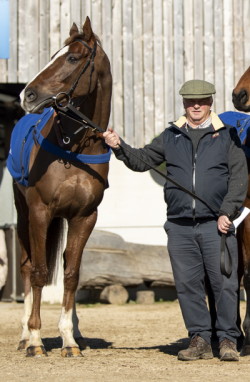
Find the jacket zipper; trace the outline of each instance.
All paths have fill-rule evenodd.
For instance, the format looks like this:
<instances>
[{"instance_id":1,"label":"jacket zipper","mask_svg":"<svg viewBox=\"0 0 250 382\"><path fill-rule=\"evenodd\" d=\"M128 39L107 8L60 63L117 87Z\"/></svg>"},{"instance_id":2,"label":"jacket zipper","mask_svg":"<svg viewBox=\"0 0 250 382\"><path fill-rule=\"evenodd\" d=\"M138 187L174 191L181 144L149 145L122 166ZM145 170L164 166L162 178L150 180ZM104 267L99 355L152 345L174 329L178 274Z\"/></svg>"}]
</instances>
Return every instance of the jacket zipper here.
<instances>
[{"instance_id":1,"label":"jacket zipper","mask_svg":"<svg viewBox=\"0 0 250 382\"><path fill-rule=\"evenodd\" d=\"M193 163L192 180L192 191L195 193L196 180L195 175L196 177L195 171L196 173L196 163L197 155L197 151L196 151L194 156L193 159ZM195 220L195 216L196 202L195 198L193 198L192 203L192 210L193 220Z\"/></svg>"}]
</instances>

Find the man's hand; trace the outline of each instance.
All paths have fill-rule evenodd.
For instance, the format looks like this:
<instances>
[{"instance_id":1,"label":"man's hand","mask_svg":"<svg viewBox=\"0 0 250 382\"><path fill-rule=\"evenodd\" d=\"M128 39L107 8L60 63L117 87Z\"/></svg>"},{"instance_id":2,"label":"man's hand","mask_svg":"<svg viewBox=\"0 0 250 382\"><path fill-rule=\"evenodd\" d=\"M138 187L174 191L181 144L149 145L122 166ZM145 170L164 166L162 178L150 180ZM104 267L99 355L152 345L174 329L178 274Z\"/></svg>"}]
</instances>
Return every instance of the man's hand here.
<instances>
[{"instance_id":1,"label":"man's hand","mask_svg":"<svg viewBox=\"0 0 250 382\"><path fill-rule=\"evenodd\" d=\"M109 129L103 133L103 138L105 139L105 143L112 148L116 149L119 148L120 143L121 143L119 135L111 128L107 128Z\"/></svg>"},{"instance_id":2,"label":"man's hand","mask_svg":"<svg viewBox=\"0 0 250 382\"><path fill-rule=\"evenodd\" d=\"M226 234L228 231L232 223L226 215L223 215L219 217L217 223L218 229L221 233Z\"/></svg>"}]
</instances>

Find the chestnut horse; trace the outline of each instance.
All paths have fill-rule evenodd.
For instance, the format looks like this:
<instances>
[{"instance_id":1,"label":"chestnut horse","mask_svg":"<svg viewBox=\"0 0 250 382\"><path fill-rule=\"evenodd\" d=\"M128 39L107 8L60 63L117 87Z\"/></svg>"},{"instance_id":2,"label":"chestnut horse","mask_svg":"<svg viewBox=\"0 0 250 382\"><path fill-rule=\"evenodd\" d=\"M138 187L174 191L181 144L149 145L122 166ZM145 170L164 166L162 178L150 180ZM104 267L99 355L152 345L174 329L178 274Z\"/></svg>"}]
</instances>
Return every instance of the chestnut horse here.
<instances>
[{"instance_id":1,"label":"chestnut horse","mask_svg":"<svg viewBox=\"0 0 250 382\"><path fill-rule=\"evenodd\" d=\"M17 230L22 252L21 259L21 272L25 290L23 329L19 349L26 349L26 356L47 356L46 350L43 345L40 332L41 326L40 310L42 289L51 279L55 266L56 249L60 248L59 239L63 226L60 222L66 219L68 226L66 248L63 254L64 264L64 290L61 314L58 327L62 340L61 355L65 357L76 357L82 355L78 340L74 332L73 318L75 294L78 284L80 263L84 247L96 223L98 206L102 200L107 181L110 151L103 141L101 132L106 130L110 114L112 79L109 61L97 37L93 32L88 16L80 32L74 22L71 28L70 34L63 47L57 52L43 70L37 74L21 93L21 105L31 118L49 108L47 121L40 134L36 135L40 119L32 130L35 142L30 154L28 182L27 186L15 182L14 187L15 200L18 216Z\"/></svg>"},{"instance_id":2,"label":"chestnut horse","mask_svg":"<svg viewBox=\"0 0 250 382\"><path fill-rule=\"evenodd\" d=\"M239 246L241 250L243 258L244 268L243 275L243 279L244 287L246 292L247 300L246 312L243 324L243 329L245 334L245 338L242 351L242 355L250 355L250 213L241 224L238 229ZM236 109L240 111L246 112L250 112L250 66L242 76L233 91L232 96L233 103ZM250 155L247 154L250 150L250 132L247 131L245 140L243 148L245 149L246 156L248 167L249 177L248 190L246 199L244 205L250 209Z\"/></svg>"}]
</instances>

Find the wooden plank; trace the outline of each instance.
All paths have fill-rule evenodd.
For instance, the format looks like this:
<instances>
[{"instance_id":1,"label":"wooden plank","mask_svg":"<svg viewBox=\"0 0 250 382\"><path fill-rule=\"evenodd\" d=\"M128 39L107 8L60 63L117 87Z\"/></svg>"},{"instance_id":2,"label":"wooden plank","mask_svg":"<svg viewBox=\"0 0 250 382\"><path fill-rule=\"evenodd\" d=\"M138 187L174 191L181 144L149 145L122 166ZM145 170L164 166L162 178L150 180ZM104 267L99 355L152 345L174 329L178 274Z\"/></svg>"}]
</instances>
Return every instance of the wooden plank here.
<instances>
[{"instance_id":1,"label":"wooden plank","mask_svg":"<svg viewBox=\"0 0 250 382\"><path fill-rule=\"evenodd\" d=\"M214 26L213 22L214 18L214 0L204 0L204 5L203 9L204 17L204 80L214 83L214 66L215 62L214 49L214 34L213 30Z\"/></svg>"},{"instance_id":2,"label":"wooden plank","mask_svg":"<svg viewBox=\"0 0 250 382\"><path fill-rule=\"evenodd\" d=\"M39 51L39 70L41 69L48 63L49 59L49 47L50 43L49 38L50 40L49 29L49 21L50 17L49 10L49 0L44 0L40 2L39 33L40 38Z\"/></svg>"},{"instance_id":3,"label":"wooden plank","mask_svg":"<svg viewBox=\"0 0 250 382\"><path fill-rule=\"evenodd\" d=\"M81 8L82 1L80 0L70 0L70 25L72 25L74 21L80 30L81 26L82 28L81 10L82 6Z\"/></svg>"},{"instance_id":4,"label":"wooden plank","mask_svg":"<svg viewBox=\"0 0 250 382\"><path fill-rule=\"evenodd\" d=\"M224 33L223 28L223 0L216 0L216 6L214 9L214 49L215 53L214 53L216 61L214 70L215 74L215 84L216 92L214 100L213 110L218 113L225 112L224 81L224 64L223 51L224 47L223 38Z\"/></svg>"},{"instance_id":5,"label":"wooden plank","mask_svg":"<svg viewBox=\"0 0 250 382\"><path fill-rule=\"evenodd\" d=\"M185 66L184 81L186 81L194 79L194 27L194 20L193 16L194 12L193 4L193 0L185 0L183 5L184 7L184 64Z\"/></svg>"},{"instance_id":6,"label":"wooden plank","mask_svg":"<svg viewBox=\"0 0 250 382\"><path fill-rule=\"evenodd\" d=\"M234 0L233 5L234 22L233 26L234 28L233 32L234 36L234 60L235 64L234 77L234 83L236 86L236 84L240 78L244 71L244 44L243 23L242 24L243 16L243 5L242 0Z\"/></svg>"},{"instance_id":7,"label":"wooden plank","mask_svg":"<svg viewBox=\"0 0 250 382\"><path fill-rule=\"evenodd\" d=\"M100 36L103 48L108 57L110 61L111 67L111 73L112 71L113 66L112 59L112 37L113 39L112 30L112 0L105 0L105 2L102 2L102 20L103 18L102 27L102 35ZM113 117L113 108L111 108L110 121L112 121Z\"/></svg>"},{"instance_id":8,"label":"wooden plank","mask_svg":"<svg viewBox=\"0 0 250 382\"><path fill-rule=\"evenodd\" d=\"M174 29L173 33L174 41L174 78L175 84L174 82L175 90L174 88L175 106L175 119L183 112L183 108L182 99L179 94L179 90L182 85L184 81L184 71L183 48L183 10L181 2L174 2Z\"/></svg>"},{"instance_id":9,"label":"wooden plank","mask_svg":"<svg viewBox=\"0 0 250 382\"><path fill-rule=\"evenodd\" d=\"M162 0L154 0L153 3L153 27L154 39L153 37L154 45L153 49L154 55L154 76L155 94L154 98L155 110L155 130L154 134L157 135L163 130L164 126L164 84L164 80L163 51L163 15Z\"/></svg>"},{"instance_id":10,"label":"wooden plank","mask_svg":"<svg viewBox=\"0 0 250 382\"><path fill-rule=\"evenodd\" d=\"M124 136L123 105L123 97L124 93L123 84L123 79L122 56L122 9L120 1L116 1L113 5L112 20L112 28L114 37L112 43L112 52L113 50L112 62L115 63L112 67L113 77L113 95L112 99L113 111L113 119L110 126L113 126L120 136Z\"/></svg>"},{"instance_id":11,"label":"wooden plank","mask_svg":"<svg viewBox=\"0 0 250 382\"><path fill-rule=\"evenodd\" d=\"M6 83L8 79L7 74L7 59L0 59L0 83Z\"/></svg>"},{"instance_id":12,"label":"wooden plank","mask_svg":"<svg viewBox=\"0 0 250 382\"><path fill-rule=\"evenodd\" d=\"M144 120L143 83L143 51L142 28L142 0L133 1L133 52L133 69L134 85L133 89L134 95L134 131L135 145L138 147L142 147L144 144Z\"/></svg>"},{"instance_id":13,"label":"wooden plank","mask_svg":"<svg viewBox=\"0 0 250 382\"><path fill-rule=\"evenodd\" d=\"M90 0L84 0L82 3L82 23L84 23L86 19L87 15L92 21L92 7L91 5L92 1Z\"/></svg>"},{"instance_id":14,"label":"wooden plank","mask_svg":"<svg viewBox=\"0 0 250 382\"><path fill-rule=\"evenodd\" d=\"M173 37L173 4L172 0L164 0L163 8L164 22L163 24L164 28L164 92L165 96L164 111L164 127L167 127L170 122L175 120L175 100L174 93L175 95L174 84L174 59L173 40L172 35Z\"/></svg>"},{"instance_id":15,"label":"wooden plank","mask_svg":"<svg viewBox=\"0 0 250 382\"><path fill-rule=\"evenodd\" d=\"M152 139L155 134L154 115L154 82L153 49L153 16L152 18L153 10L153 0L143 0L143 39L144 43L143 50L144 72L144 117L144 144L149 143Z\"/></svg>"},{"instance_id":16,"label":"wooden plank","mask_svg":"<svg viewBox=\"0 0 250 382\"><path fill-rule=\"evenodd\" d=\"M6 82L14 83L18 82L18 63L17 58L18 44L17 46L18 38L18 29L17 31L18 21L17 19L18 15L17 0L13 0L9 2L10 8L11 21L10 26L10 57L8 61L8 79Z\"/></svg>"},{"instance_id":17,"label":"wooden plank","mask_svg":"<svg viewBox=\"0 0 250 382\"><path fill-rule=\"evenodd\" d=\"M32 6L31 1L19 0L19 4L18 23L19 27L18 36L18 72L20 73L19 78L19 82L23 82L26 83L31 77L30 69L32 65L31 66L32 57L30 56L32 53L32 48L34 49L33 54L37 52L36 51L33 40L30 46L27 41L27 36L37 36L39 32L32 30L33 24L31 8Z\"/></svg>"},{"instance_id":18,"label":"wooden plank","mask_svg":"<svg viewBox=\"0 0 250 382\"><path fill-rule=\"evenodd\" d=\"M203 79L204 77L204 61L203 36L203 26L202 22L203 18L203 2L199 0L194 0L194 70L195 78L198 79Z\"/></svg>"},{"instance_id":19,"label":"wooden plank","mask_svg":"<svg viewBox=\"0 0 250 382\"><path fill-rule=\"evenodd\" d=\"M102 6L102 0L93 0L92 3L92 23L94 32L99 36L101 36L102 32L102 12L101 14Z\"/></svg>"},{"instance_id":20,"label":"wooden plank","mask_svg":"<svg viewBox=\"0 0 250 382\"><path fill-rule=\"evenodd\" d=\"M133 70L133 34L132 11L132 0L124 0L123 3L123 82L124 104L124 118L125 138L130 144L135 145L134 136L134 98L133 89L134 85Z\"/></svg>"},{"instance_id":21,"label":"wooden plank","mask_svg":"<svg viewBox=\"0 0 250 382\"><path fill-rule=\"evenodd\" d=\"M25 37L26 45L25 47L26 53L24 58L28 61L27 76L28 74L28 81L32 79L39 71L39 0L26 0L25 17L25 21L26 25L25 29L26 35ZM29 37L32 36L32 38Z\"/></svg>"},{"instance_id":22,"label":"wooden plank","mask_svg":"<svg viewBox=\"0 0 250 382\"><path fill-rule=\"evenodd\" d=\"M103 47L105 51L109 58L111 58L112 54L112 37L113 39L112 32L112 0L105 0L105 2L102 2L102 33L100 37L102 42Z\"/></svg>"},{"instance_id":23,"label":"wooden plank","mask_svg":"<svg viewBox=\"0 0 250 382\"><path fill-rule=\"evenodd\" d=\"M70 22L70 2L67 0L61 0L60 5L60 40L61 40L60 44L61 46L63 45L65 40L68 38L71 25Z\"/></svg>"},{"instance_id":24,"label":"wooden plank","mask_svg":"<svg viewBox=\"0 0 250 382\"><path fill-rule=\"evenodd\" d=\"M24 83L28 81L28 62L26 48L26 40L27 36L25 28L26 23L25 16L25 0L19 0L18 17L18 23L19 27L18 36L18 66L19 78L19 82L24 82Z\"/></svg>"},{"instance_id":25,"label":"wooden plank","mask_svg":"<svg viewBox=\"0 0 250 382\"><path fill-rule=\"evenodd\" d=\"M232 95L232 91L234 87L234 72L233 49L233 5L232 0L227 0L224 4L224 53L225 71L224 69L225 77L225 89L224 93L225 97L225 110L232 110L232 101L231 103Z\"/></svg>"},{"instance_id":26,"label":"wooden plank","mask_svg":"<svg viewBox=\"0 0 250 382\"><path fill-rule=\"evenodd\" d=\"M60 32L60 0L54 0L50 2L50 54L49 52L50 57L62 47L61 43Z\"/></svg>"}]
</instances>

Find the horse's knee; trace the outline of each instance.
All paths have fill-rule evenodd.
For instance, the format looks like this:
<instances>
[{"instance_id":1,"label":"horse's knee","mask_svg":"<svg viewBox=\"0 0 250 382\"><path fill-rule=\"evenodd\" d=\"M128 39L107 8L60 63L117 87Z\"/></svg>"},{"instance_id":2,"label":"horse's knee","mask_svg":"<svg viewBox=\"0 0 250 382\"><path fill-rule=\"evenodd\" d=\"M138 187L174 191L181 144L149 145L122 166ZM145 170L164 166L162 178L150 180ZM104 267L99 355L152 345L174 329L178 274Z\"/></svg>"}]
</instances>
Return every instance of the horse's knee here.
<instances>
[{"instance_id":1,"label":"horse's knee","mask_svg":"<svg viewBox=\"0 0 250 382\"><path fill-rule=\"evenodd\" d=\"M34 286L43 288L42 287L47 284L48 278L48 270L46 266L44 264L43 266L33 267L31 271L31 285Z\"/></svg>"}]
</instances>

